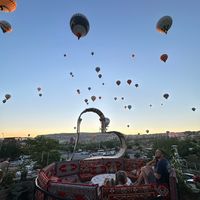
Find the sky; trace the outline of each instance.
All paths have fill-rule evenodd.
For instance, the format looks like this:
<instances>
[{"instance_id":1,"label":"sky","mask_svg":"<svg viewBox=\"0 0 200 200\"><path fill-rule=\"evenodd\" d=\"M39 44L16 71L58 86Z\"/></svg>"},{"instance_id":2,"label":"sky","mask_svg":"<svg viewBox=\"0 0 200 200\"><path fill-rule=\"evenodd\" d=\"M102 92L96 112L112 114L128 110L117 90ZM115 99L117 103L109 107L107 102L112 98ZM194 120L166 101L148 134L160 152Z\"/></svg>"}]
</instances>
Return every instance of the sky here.
<instances>
[{"instance_id":1,"label":"sky","mask_svg":"<svg viewBox=\"0 0 200 200\"><path fill-rule=\"evenodd\" d=\"M57 1L41 0L28 1L24 0L17 0L17 9L11 13L0 12L0 20L7 20L12 26L13 31L4 34L0 29L0 137L25 137L29 134L33 136L54 133L74 133L79 114L87 108L94 107L100 109L110 120L109 131L119 131L125 134L145 134L148 129L150 134L169 131L178 132L189 130L200 130L200 69L199 65L200 39L200 14L199 10L200 0L185 1L179 0L156 0L152 1L146 0L61 0ZM87 18L91 28L86 36L78 40L72 32L69 23L71 18L74 13L83 13ZM100 126L99 117L94 113L85 113L82 117L81 132L98 132ZM173 23L167 35L159 33L156 29L156 24L159 19L167 15L172 17ZM165 63L160 60L160 54L168 54L168 59ZM5 94L13 95L6 103L2 103ZM100 67L102 78L98 78L95 67ZM41 87L42 97L38 96L37 87ZM165 93L170 94L168 99L162 98ZM126 84L128 79L132 79L132 85ZM97 98L94 102L90 99L94 94ZM123 107L129 105L133 106L130 110ZM121 86L116 85L117 80L121 80ZM89 105L85 104L84 99L88 99ZM192 107L196 107L196 111L191 111ZM72 71L75 77L69 76ZM81 90L78 95L76 89ZM136 82L140 87L135 87ZM90 52L94 52L93 57ZM87 87L91 87L90 92ZM117 97L116 102L113 97Z\"/></svg>"}]
</instances>

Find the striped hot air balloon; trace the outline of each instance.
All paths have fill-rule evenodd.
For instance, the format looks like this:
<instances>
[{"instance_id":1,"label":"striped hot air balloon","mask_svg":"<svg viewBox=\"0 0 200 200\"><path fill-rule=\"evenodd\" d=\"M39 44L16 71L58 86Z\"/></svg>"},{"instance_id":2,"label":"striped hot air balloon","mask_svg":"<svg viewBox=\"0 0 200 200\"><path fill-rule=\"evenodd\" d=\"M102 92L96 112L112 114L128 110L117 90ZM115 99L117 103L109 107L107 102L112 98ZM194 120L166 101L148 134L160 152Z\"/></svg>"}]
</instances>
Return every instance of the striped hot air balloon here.
<instances>
[{"instance_id":1,"label":"striped hot air balloon","mask_svg":"<svg viewBox=\"0 0 200 200\"><path fill-rule=\"evenodd\" d=\"M12 12L16 10L16 7L17 5L15 0L0 0L0 11L7 12Z\"/></svg>"},{"instance_id":2,"label":"striped hot air balloon","mask_svg":"<svg viewBox=\"0 0 200 200\"><path fill-rule=\"evenodd\" d=\"M11 26L7 21L1 20L0 23L0 28L2 29L3 33L10 32L12 31L12 27Z\"/></svg>"}]
</instances>

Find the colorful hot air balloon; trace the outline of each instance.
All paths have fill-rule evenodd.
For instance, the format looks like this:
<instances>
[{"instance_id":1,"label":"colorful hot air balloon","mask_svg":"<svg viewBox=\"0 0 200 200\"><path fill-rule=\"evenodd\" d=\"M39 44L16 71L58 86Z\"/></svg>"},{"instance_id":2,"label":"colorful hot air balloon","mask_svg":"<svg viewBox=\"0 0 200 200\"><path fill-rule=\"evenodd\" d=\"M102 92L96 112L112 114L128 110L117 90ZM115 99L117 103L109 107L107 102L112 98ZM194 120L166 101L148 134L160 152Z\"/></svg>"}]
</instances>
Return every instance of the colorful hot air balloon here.
<instances>
[{"instance_id":1,"label":"colorful hot air balloon","mask_svg":"<svg viewBox=\"0 0 200 200\"><path fill-rule=\"evenodd\" d=\"M117 99L117 97L114 97L115 102Z\"/></svg>"},{"instance_id":2,"label":"colorful hot air balloon","mask_svg":"<svg viewBox=\"0 0 200 200\"><path fill-rule=\"evenodd\" d=\"M66 57L66 54L64 54L64 57Z\"/></svg>"},{"instance_id":3,"label":"colorful hot air balloon","mask_svg":"<svg viewBox=\"0 0 200 200\"><path fill-rule=\"evenodd\" d=\"M121 82L120 80L117 80L116 83L118 86L122 83Z\"/></svg>"},{"instance_id":4,"label":"colorful hot air balloon","mask_svg":"<svg viewBox=\"0 0 200 200\"><path fill-rule=\"evenodd\" d=\"M0 20L0 28L2 29L3 33L10 32L12 31L12 28L10 24L6 21L2 20L1 22Z\"/></svg>"},{"instance_id":5,"label":"colorful hot air balloon","mask_svg":"<svg viewBox=\"0 0 200 200\"><path fill-rule=\"evenodd\" d=\"M99 74L98 77L101 78L102 78L102 74Z\"/></svg>"},{"instance_id":6,"label":"colorful hot air balloon","mask_svg":"<svg viewBox=\"0 0 200 200\"><path fill-rule=\"evenodd\" d=\"M166 99L168 99L169 98L169 94L166 93L162 96Z\"/></svg>"},{"instance_id":7,"label":"colorful hot air balloon","mask_svg":"<svg viewBox=\"0 0 200 200\"><path fill-rule=\"evenodd\" d=\"M130 56L133 58L136 56L133 54Z\"/></svg>"},{"instance_id":8,"label":"colorful hot air balloon","mask_svg":"<svg viewBox=\"0 0 200 200\"><path fill-rule=\"evenodd\" d=\"M146 130L146 133L149 133L149 130Z\"/></svg>"},{"instance_id":9,"label":"colorful hot air balloon","mask_svg":"<svg viewBox=\"0 0 200 200\"><path fill-rule=\"evenodd\" d=\"M127 127L129 128L130 126L128 123Z\"/></svg>"},{"instance_id":10,"label":"colorful hot air balloon","mask_svg":"<svg viewBox=\"0 0 200 200\"><path fill-rule=\"evenodd\" d=\"M105 85L105 83L102 83L102 85Z\"/></svg>"},{"instance_id":11,"label":"colorful hot air balloon","mask_svg":"<svg viewBox=\"0 0 200 200\"><path fill-rule=\"evenodd\" d=\"M168 55L167 54L163 54L160 56L160 60L164 62L166 62L168 58Z\"/></svg>"},{"instance_id":12,"label":"colorful hot air balloon","mask_svg":"<svg viewBox=\"0 0 200 200\"><path fill-rule=\"evenodd\" d=\"M94 52L91 52L92 57L94 54Z\"/></svg>"},{"instance_id":13,"label":"colorful hot air balloon","mask_svg":"<svg viewBox=\"0 0 200 200\"><path fill-rule=\"evenodd\" d=\"M89 22L85 16L82 14L78 13L73 15L70 21L70 26L72 31L78 38L79 40L82 37L86 36L89 30L90 26L89 27Z\"/></svg>"},{"instance_id":14,"label":"colorful hot air balloon","mask_svg":"<svg viewBox=\"0 0 200 200\"><path fill-rule=\"evenodd\" d=\"M96 100L96 96L92 96L91 98L93 102Z\"/></svg>"},{"instance_id":15,"label":"colorful hot air balloon","mask_svg":"<svg viewBox=\"0 0 200 200\"><path fill-rule=\"evenodd\" d=\"M124 97L121 97L121 100L124 100Z\"/></svg>"},{"instance_id":16,"label":"colorful hot air balloon","mask_svg":"<svg viewBox=\"0 0 200 200\"><path fill-rule=\"evenodd\" d=\"M42 93L39 93L39 96L42 97Z\"/></svg>"},{"instance_id":17,"label":"colorful hot air balloon","mask_svg":"<svg viewBox=\"0 0 200 200\"><path fill-rule=\"evenodd\" d=\"M159 32L167 34L167 33L170 28L172 24L172 20L173 21L171 17L169 16L165 16L161 18L157 23L156 28Z\"/></svg>"},{"instance_id":18,"label":"colorful hot air balloon","mask_svg":"<svg viewBox=\"0 0 200 200\"><path fill-rule=\"evenodd\" d=\"M128 79L127 82L129 85L133 82L132 81L131 79Z\"/></svg>"},{"instance_id":19,"label":"colorful hot air balloon","mask_svg":"<svg viewBox=\"0 0 200 200\"><path fill-rule=\"evenodd\" d=\"M98 74L100 71L100 67L96 67L95 69Z\"/></svg>"},{"instance_id":20,"label":"colorful hot air balloon","mask_svg":"<svg viewBox=\"0 0 200 200\"><path fill-rule=\"evenodd\" d=\"M194 107L192 107L192 111L196 111L196 108Z\"/></svg>"},{"instance_id":21,"label":"colorful hot air balloon","mask_svg":"<svg viewBox=\"0 0 200 200\"><path fill-rule=\"evenodd\" d=\"M91 87L88 87L89 92L91 89Z\"/></svg>"},{"instance_id":22,"label":"colorful hot air balloon","mask_svg":"<svg viewBox=\"0 0 200 200\"><path fill-rule=\"evenodd\" d=\"M4 103L6 103L7 100L5 99L1 101Z\"/></svg>"},{"instance_id":23,"label":"colorful hot air balloon","mask_svg":"<svg viewBox=\"0 0 200 200\"><path fill-rule=\"evenodd\" d=\"M5 96L6 100L8 100L12 97L11 96L10 94L6 94Z\"/></svg>"},{"instance_id":24,"label":"colorful hot air balloon","mask_svg":"<svg viewBox=\"0 0 200 200\"><path fill-rule=\"evenodd\" d=\"M100 99L103 97L99 96L99 100Z\"/></svg>"},{"instance_id":25,"label":"colorful hot air balloon","mask_svg":"<svg viewBox=\"0 0 200 200\"><path fill-rule=\"evenodd\" d=\"M0 0L0 11L7 12L12 12L16 10L16 5L17 7L16 1L12 0Z\"/></svg>"},{"instance_id":26,"label":"colorful hot air balloon","mask_svg":"<svg viewBox=\"0 0 200 200\"><path fill-rule=\"evenodd\" d=\"M124 106L125 110L127 107L128 106Z\"/></svg>"}]
</instances>

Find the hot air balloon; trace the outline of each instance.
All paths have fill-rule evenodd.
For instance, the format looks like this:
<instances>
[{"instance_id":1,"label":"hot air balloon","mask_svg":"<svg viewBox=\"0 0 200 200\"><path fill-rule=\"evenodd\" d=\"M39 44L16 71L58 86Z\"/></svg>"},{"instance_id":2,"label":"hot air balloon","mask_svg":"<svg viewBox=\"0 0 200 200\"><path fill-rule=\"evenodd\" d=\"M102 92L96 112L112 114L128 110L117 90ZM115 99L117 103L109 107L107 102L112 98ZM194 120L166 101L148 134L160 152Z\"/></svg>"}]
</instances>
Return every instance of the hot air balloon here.
<instances>
[{"instance_id":1,"label":"hot air balloon","mask_svg":"<svg viewBox=\"0 0 200 200\"><path fill-rule=\"evenodd\" d=\"M96 100L96 96L92 96L91 98L93 102Z\"/></svg>"},{"instance_id":2,"label":"hot air balloon","mask_svg":"<svg viewBox=\"0 0 200 200\"><path fill-rule=\"evenodd\" d=\"M129 111L132 107L131 105L128 105L128 106Z\"/></svg>"},{"instance_id":3,"label":"hot air balloon","mask_svg":"<svg viewBox=\"0 0 200 200\"><path fill-rule=\"evenodd\" d=\"M6 99L5 99L1 101L4 103L6 103Z\"/></svg>"},{"instance_id":4,"label":"hot air balloon","mask_svg":"<svg viewBox=\"0 0 200 200\"><path fill-rule=\"evenodd\" d=\"M78 89L77 88L77 93L80 94L80 90Z\"/></svg>"},{"instance_id":5,"label":"hot air balloon","mask_svg":"<svg viewBox=\"0 0 200 200\"><path fill-rule=\"evenodd\" d=\"M76 129L76 127L73 128Z\"/></svg>"},{"instance_id":6,"label":"hot air balloon","mask_svg":"<svg viewBox=\"0 0 200 200\"><path fill-rule=\"evenodd\" d=\"M192 111L195 111L197 109L194 107L192 107Z\"/></svg>"},{"instance_id":7,"label":"hot air balloon","mask_svg":"<svg viewBox=\"0 0 200 200\"><path fill-rule=\"evenodd\" d=\"M129 85L133 82L132 81L131 79L128 79L127 82Z\"/></svg>"},{"instance_id":8,"label":"hot air balloon","mask_svg":"<svg viewBox=\"0 0 200 200\"><path fill-rule=\"evenodd\" d=\"M89 26L89 22L85 16L82 14L78 13L73 15L70 21L70 26L72 31L78 38L79 40L82 37L86 36L88 32L90 27Z\"/></svg>"},{"instance_id":9,"label":"hot air balloon","mask_svg":"<svg viewBox=\"0 0 200 200\"><path fill-rule=\"evenodd\" d=\"M92 57L94 54L94 52L91 52Z\"/></svg>"},{"instance_id":10,"label":"hot air balloon","mask_svg":"<svg viewBox=\"0 0 200 200\"><path fill-rule=\"evenodd\" d=\"M167 54L163 54L160 56L160 60L164 62L166 62L168 58L168 55Z\"/></svg>"},{"instance_id":11,"label":"hot air balloon","mask_svg":"<svg viewBox=\"0 0 200 200\"><path fill-rule=\"evenodd\" d=\"M64 57L66 57L66 54L64 54Z\"/></svg>"},{"instance_id":12,"label":"hot air balloon","mask_svg":"<svg viewBox=\"0 0 200 200\"><path fill-rule=\"evenodd\" d=\"M103 97L99 96L99 100L100 99Z\"/></svg>"},{"instance_id":13,"label":"hot air balloon","mask_svg":"<svg viewBox=\"0 0 200 200\"><path fill-rule=\"evenodd\" d=\"M0 20L0 28L2 29L3 33L10 32L12 31L11 25L6 21L2 20L1 22Z\"/></svg>"},{"instance_id":14,"label":"hot air balloon","mask_svg":"<svg viewBox=\"0 0 200 200\"><path fill-rule=\"evenodd\" d=\"M166 99L168 99L169 96L170 95L166 93L162 96Z\"/></svg>"},{"instance_id":15,"label":"hot air balloon","mask_svg":"<svg viewBox=\"0 0 200 200\"><path fill-rule=\"evenodd\" d=\"M117 99L117 97L114 97L115 102Z\"/></svg>"},{"instance_id":16,"label":"hot air balloon","mask_svg":"<svg viewBox=\"0 0 200 200\"><path fill-rule=\"evenodd\" d=\"M135 84L136 89L138 86L139 88L139 84Z\"/></svg>"},{"instance_id":17,"label":"hot air balloon","mask_svg":"<svg viewBox=\"0 0 200 200\"><path fill-rule=\"evenodd\" d=\"M165 16L161 18L157 23L156 28L159 32L167 34L167 33L170 28L172 24L172 20L173 21L171 17L169 16Z\"/></svg>"},{"instance_id":18,"label":"hot air balloon","mask_svg":"<svg viewBox=\"0 0 200 200\"><path fill-rule=\"evenodd\" d=\"M91 89L91 87L88 87L89 92Z\"/></svg>"},{"instance_id":19,"label":"hot air balloon","mask_svg":"<svg viewBox=\"0 0 200 200\"><path fill-rule=\"evenodd\" d=\"M101 78L102 78L102 74L99 74L98 77Z\"/></svg>"},{"instance_id":20,"label":"hot air balloon","mask_svg":"<svg viewBox=\"0 0 200 200\"><path fill-rule=\"evenodd\" d=\"M71 71L70 73L71 77L74 77L73 73Z\"/></svg>"},{"instance_id":21,"label":"hot air balloon","mask_svg":"<svg viewBox=\"0 0 200 200\"><path fill-rule=\"evenodd\" d=\"M133 58L136 56L133 54L130 56Z\"/></svg>"},{"instance_id":22,"label":"hot air balloon","mask_svg":"<svg viewBox=\"0 0 200 200\"><path fill-rule=\"evenodd\" d=\"M151 103L149 106L152 107Z\"/></svg>"},{"instance_id":23,"label":"hot air balloon","mask_svg":"<svg viewBox=\"0 0 200 200\"><path fill-rule=\"evenodd\" d=\"M121 100L124 100L124 97L121 97Z\"/></svg>"},{"instance_id":24,"label":"hot air balloon","mask_svg":"<svg viewBox=\"0 0 200 200\"><path fill-rule=\"evenodd\" d=\"M118 86L122 83L121 82L120 80L117 80L116 83Z\"/></svg>"},{"instance_id":25,"label":"hot air balloon","mask_svg":"<svg viewBox=\"0 0 200 200\"><path fill-rule=\"evenodd\" d=\"M146 133L149 133L149 130L146 130Z\"/></svg>"},{"instance_id":26,"label":"hot air balloon","mask_svg":"<svg viewBox=\"0 0 200 200\"><path fill-rule=\"evenodd\" d=\"M130 126L128 123L127 127L129 128Z\"/></svg>"},{"instance_id":27,"label":"hot air balloon","mask_svg":"<svg viewBox=\"0 0 200 200\"><path fill-rule=\"evenodd\" d=\"M163 103L161 103L161 106L163 106Z\"/></svg>"},{"instance_id":28,"label":"hot air balloon","mask_svg":"<svg viewBox=\"0 0 200 200\"><path fill-rule=\"evenodd\" d=\"M39 93L40 98L42 95L42 93Z\"/></svg>"},{"instance_id":29,"label":"hot air balloon","mask_svg":"<svg viewBox=\"0 0 200 200\"><path fill-rule=\"evenodd\" d=\"M16 10L16 6L17 6L16 2L13 0L0 0L0 11L7 12L12 12Z\"/></svg>"},{"instance_id":30,"label":"hot air balloon","mask_svg":"<svg viewBox=\"0 0 200 200\"><path fill-rule=\"evenodd\" d=\"M95 69L98 74L100 71L100 67L96 67Z\"/></svg>"},{"instance_id":31,"label":"hot air balloon","mask_svg":"<svg viewBox=\"0 0 200 200\"><path fill-rule=\"evenodd\" d=\"M105 83L102 83L102 85L105 85Z\"/></svg>"},{"instance_id":32,"label":"hot air balloon","mask_svg":"<svg viewBox=\"0 0 200 200\"><path fill-rule=\"evenodd\" d=\"M88 99L83 100L86 102L84 103L88 103Z\"/></svg>"},{"instance_id":33,"label":"hot air balloon","mask_svg":"<svg viewBox=\"0 0 200 200\"><path fill-rule=\"evenodd\" d=\"M127 107L128 106L124 106L125 110Z\"/></svg>"},{"instance_id":34,"label":"hot air balloon","mask_svg":"<svg viewBox=\"0 0 200 200\"><path fill-rule=\"evenodd\" d=\"M5 96L6 100L8 100L12 97L11 96L10 94L6 94Z\"/></svg>"},{"instance_id":35,"label":"hot air balloon","mask_svg":"<svg viewBox=\"0 0 200 200\"><path fill-rule=\"evenodd\" d=\"M38 92L41 91L41 87L39 87L37 88Z\"/></svg>"}]
</instances>

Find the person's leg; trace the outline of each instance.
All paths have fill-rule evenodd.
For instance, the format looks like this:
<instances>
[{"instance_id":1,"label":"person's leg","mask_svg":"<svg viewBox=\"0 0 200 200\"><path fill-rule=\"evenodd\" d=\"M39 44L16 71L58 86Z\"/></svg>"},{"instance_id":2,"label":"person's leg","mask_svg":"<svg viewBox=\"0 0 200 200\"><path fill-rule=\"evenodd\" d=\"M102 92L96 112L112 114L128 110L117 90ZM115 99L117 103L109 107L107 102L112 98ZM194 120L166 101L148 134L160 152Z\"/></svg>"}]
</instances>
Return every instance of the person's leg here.
<instances>
[{"instance_id":1,"label":"person's leg","mask_svg":"<svg viewBox=\"0 0 200 200\"><path fill-rule=\"evenodd\" d=\"M141 168L141 171L137 180L135 184L133 185L138 185L142 183L143 180L145 184L148 184L149 183L148 179L148 175L151 173L152 169L150 166L145 166Z\"/></svg>"}]
</instances>

